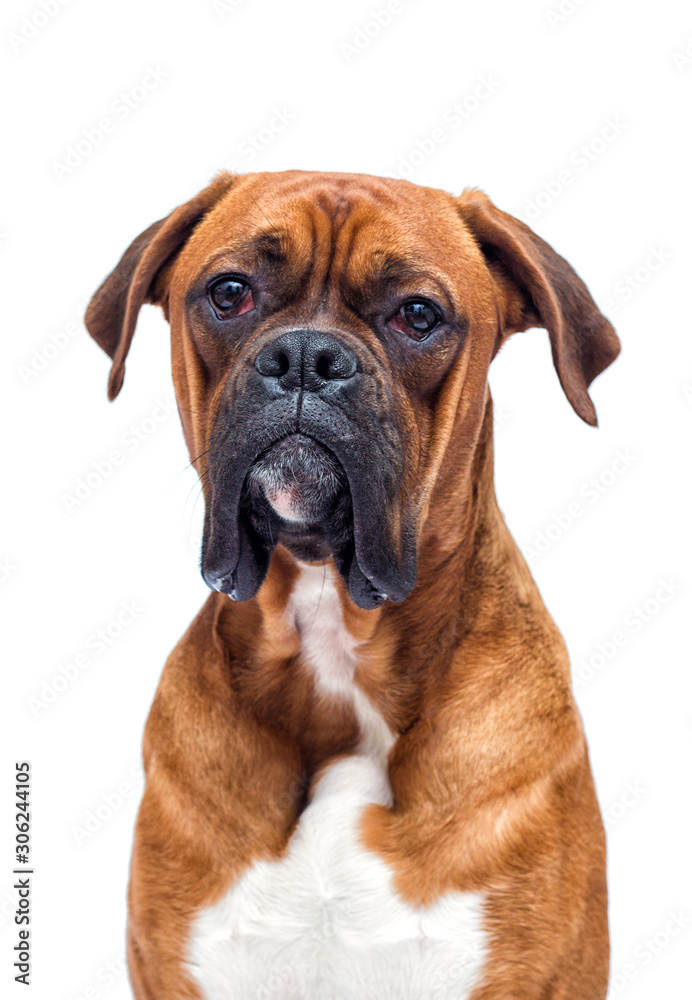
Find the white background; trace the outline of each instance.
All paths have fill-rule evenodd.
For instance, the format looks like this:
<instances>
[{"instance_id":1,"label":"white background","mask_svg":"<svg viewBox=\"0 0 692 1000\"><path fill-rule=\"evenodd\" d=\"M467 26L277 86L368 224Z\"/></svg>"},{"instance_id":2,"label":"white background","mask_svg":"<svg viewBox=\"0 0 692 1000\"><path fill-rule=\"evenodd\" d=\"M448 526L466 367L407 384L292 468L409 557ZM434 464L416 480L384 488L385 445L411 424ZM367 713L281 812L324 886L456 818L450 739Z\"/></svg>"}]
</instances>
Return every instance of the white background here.
<instances>
[{"instance_id":1,"label":"white background","mask_svg":"<svg viewBox=\"0 0 692 1000\"><path fill-rule=\"evenodd\" d=\"M622 0L598 0L546 2L452 4L438 0L403 0L376 37L358 33L385 1L329 4L315 0L236 0L225 13L209 2L72 0L48 17L29 1L5 3L2 14L4 120L3 195L0 214L4 360L0 375L4 461L3 513L0 532L3 693L0 850L0 980L12 980L11 798L15 758L33 761L34 993L12 983L2 993L51 1000L120 1000L130 995L122 965L128 856L141 782L137 772L143 723L165 658L206 597L197 569L201 505L175 412L165 418L157 400L171 398L167 328L157 309L143 309L123 391L114 405L106 401L107 361L80 324L84 304L133 238L229 165L241 170L299 168L395 174L415 160L410 179L457 193L466 185L479 185L504 209L523 217L573 264L615 324L624 345L620 360L592 387L601 426L595 431L576 418L558 387L544 330L517 335L494 364L490 379L497 407L497 488L502 508L570 649L601 804L608 818L614 998L684 997L692 945L692 889L690 878L690 439L692 404L689 285L692 16L683 3L661 0L645 9ZM70 501L85 477L115 449L123 462L78 505ZM74 145L107 116L114 128L68 172L61 168ZM116 622L125 601L141 609L102 652L95 651L95 631ZM165 77L126 115L122 99L148 75L150 66ZM54 682L81 652L90 664L48 701ZM446 131L428 156L415 154L437 127ZM448 110L457 102L467 115L456 128ZM664 929L675 912L682 926L674 937ZM582 513L570 525L563 513L576 502ZM621 134L599 139L611 118ZM264 147L250 158L251 138L260 135ZM279 132L275 109L292 118ZM608 645L616 631L625 636L620 648Z\"/></svg>"}]
</instances>

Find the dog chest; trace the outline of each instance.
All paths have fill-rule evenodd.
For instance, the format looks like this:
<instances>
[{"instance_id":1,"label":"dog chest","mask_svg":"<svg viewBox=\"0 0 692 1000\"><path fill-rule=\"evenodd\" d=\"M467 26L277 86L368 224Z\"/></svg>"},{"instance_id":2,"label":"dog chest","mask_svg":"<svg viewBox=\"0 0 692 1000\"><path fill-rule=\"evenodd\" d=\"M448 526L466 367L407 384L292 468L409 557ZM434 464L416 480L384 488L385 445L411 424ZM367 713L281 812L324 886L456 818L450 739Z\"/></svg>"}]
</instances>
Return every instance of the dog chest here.
<instances>
[{"instance_id":1,"label":"dog chest","mask_svg":"<svg viewBox=\"0 0 692 1000\"><path fill-rule=\"evenodd\" d=\"M435 1000L467 998L478 978L485 952L480 894L448 893L429 908L416 908L403 901L393 889L393 873L383 861L360 845L357 826L363 807L372 802L387 804L390 792L381 764L362 754L339 760L324 774L291 839L286 855L278 862L255 861L217 904L202 911L194 922L189 949L189 968L206 1000L244 1000L275 997L286 1000Z\"/></svg>"},{"instance_id":2,"label":"dog chest","mask_svg":"<svg viewBox=\"0 0 692 1000\"><path fill-rule=\"evenodd\" d=\"M392 804L386 758L394 739L385 722L353 680L357 646L344 627L337 592L322 567L305 567L287 609L301 632L302 658L315 672L315 684L324 696L350 700L361 728L359 752L335 761L322 774L280 861L255 861L216 904L201 911L193 924L188 951L188 967L206 1000L261 1000L450 1000L467 998L478 979L485 955L481 894L449 893L427 908L415 908L396 895L391 868L361 844L358 825L363 811L370 803Z\"/></svg>"}]
</instances>

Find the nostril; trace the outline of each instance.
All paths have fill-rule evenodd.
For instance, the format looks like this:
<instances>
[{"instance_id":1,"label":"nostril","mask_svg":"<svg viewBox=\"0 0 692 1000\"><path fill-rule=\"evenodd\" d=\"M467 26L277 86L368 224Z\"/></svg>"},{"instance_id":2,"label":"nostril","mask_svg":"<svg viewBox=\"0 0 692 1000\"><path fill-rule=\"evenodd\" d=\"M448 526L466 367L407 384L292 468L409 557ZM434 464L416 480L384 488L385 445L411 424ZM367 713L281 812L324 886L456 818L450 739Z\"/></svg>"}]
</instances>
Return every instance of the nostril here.
<instances>
[{"instance_id":1,"label":"nostril","mask_svg":"<svg viewBox=\"0 0 692 1000\"><path fill-rule=\"evenodd\" d=\"M285 352L281 351L276 355L276 370L275 374L279 377L282 377L288 373L290 366L290 361L288 356Z\"/></svg>"},{"instance_id":2,"label":"nostril","mask_svg":"<svg viewBox=\"0 0 692 1000\"><path fill-rule=\"evenodd\" d=\"M315 364L315 370L318 376L326 380L336 377L335 376L332 371L332 366L333 358L325 352L324 352L317 357Z\"/></svg>"},{"instance_id":3,"label":"nostril","mask_svg":"<svg viewBox=\"0 0 692 1000\"><path fill-rule=\"evenodd\" d=\"M282 350L271 349L262 351L257 358L256 363L256 367L260 374L267 377L281 378L287 374L291 366L290 358L286 352Z\"/></svg>"},{"instance_id":4,"label":"nostril","mask_svg":"<svg viewBox=\"0 0 692 1000\"><path fill-rule=\"evenodd\" d=\"M313 363L315 373L324 380L341 380L350 379L356 372L357 364L354 356L341 349L324 349L315 356Z\"/></svg>"}]
</instances>

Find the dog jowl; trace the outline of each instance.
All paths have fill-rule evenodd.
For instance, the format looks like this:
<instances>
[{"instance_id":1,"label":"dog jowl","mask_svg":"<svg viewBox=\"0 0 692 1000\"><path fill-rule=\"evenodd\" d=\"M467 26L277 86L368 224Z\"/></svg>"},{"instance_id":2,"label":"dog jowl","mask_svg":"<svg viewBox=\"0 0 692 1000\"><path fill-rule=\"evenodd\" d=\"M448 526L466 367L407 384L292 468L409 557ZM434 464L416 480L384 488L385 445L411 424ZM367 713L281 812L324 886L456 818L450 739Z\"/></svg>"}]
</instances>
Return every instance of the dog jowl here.
<instances>
[{"instance_id":1,"label":"dog jowl","mask_svg":"<svg viewBox=\"0 0 692 1000\"><path fill-rule=\"evenodd\" d=\"M564 647L501 517L494 495L489 365L509 335L538 325L547 329L558 378L573 409L590 425L597 421L587 387L619 353L617 336L570 265L532 231L473 188L458 197L396 179L292 171L278 174L220 175L207 189L138 236L93 298L86 316L89 332L112 358L109 398L118 395L141 304L159 304L171 326L173 380L188 450L205 490L205 525L200 569L211 592L206 606L167 664L146 729L147 784L136 831L130 891L129 962L137 999L251 996L287 961L297 982L285 983L284 996L415 1000L432 995L432 967L452 998L604 997L608 960L603 834ZM321 893L348 903L349 928L324 940L315 962L301 958L299 936L327 905ZM300 870L301 849L319 872L313 893ZM385 931L379 949L365 931L372 923Z\"/></svg>"}]
</instances>

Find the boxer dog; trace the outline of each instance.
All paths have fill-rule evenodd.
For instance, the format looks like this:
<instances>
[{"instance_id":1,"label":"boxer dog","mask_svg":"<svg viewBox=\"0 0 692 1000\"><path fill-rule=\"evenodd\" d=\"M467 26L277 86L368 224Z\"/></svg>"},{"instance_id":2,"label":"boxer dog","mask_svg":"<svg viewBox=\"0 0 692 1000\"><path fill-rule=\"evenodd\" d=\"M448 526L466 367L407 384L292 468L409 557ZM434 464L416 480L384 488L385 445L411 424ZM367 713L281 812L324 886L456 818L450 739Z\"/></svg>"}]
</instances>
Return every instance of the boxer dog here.
<instances>
[{"instance_id":1,"label":"boxer dog","mask_svg":"<svg viewBox=\"0 0 692 1000\"><path fill-rule=\"evenodd\" d=\"M618 355L619 341L571 266L528 228L474 189L458 197L403 181L359 175L294 171L219 176L204 191L138 236L88 305L86 327L112 359L108 396L118 395L139 309L145 301L160 305L171 327L173 377L187 448L203 485L206 513L200 568L212 594L165 666L143 737L146 786L136 825L129 894L128 967L136 1000L564 1000L597 1000L606 994L609 961L604 834L564 645L498 509L493 486L493 417L487 378L490 363L510 334L539 325L547 330L560 383L576 414L594 426L597 418L587 387Z\"/></svg>"}]
</instances>

